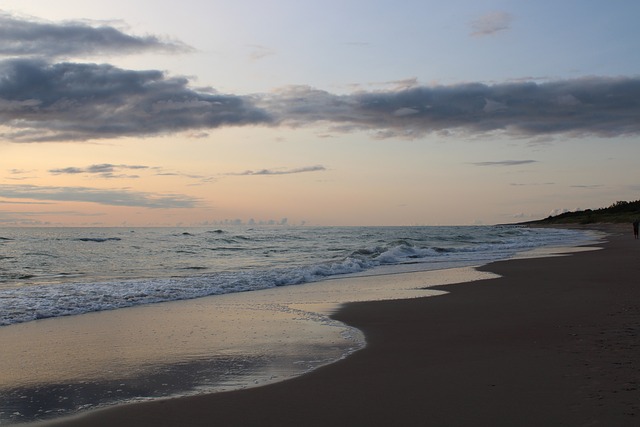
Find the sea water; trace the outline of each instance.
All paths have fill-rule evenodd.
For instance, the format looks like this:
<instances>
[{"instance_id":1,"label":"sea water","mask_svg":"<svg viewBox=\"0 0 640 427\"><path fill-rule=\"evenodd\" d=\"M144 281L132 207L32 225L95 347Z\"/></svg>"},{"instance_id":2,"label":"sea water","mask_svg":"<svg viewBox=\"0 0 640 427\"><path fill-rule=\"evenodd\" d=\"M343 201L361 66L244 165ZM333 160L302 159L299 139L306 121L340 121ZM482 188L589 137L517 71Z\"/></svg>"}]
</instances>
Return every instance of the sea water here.
<instances>
[{"instance_id":1,"label":"sea water","mask_svg":"<svg viewBox=\"0 0 640 427\"><path fill-rule=\"evenodd\" d=\"M5 371L0 380L0 423L31 421L121 401L222 390L283 379L343 357L363 344L358 332L334 323L316 307L330 301L329 292L342 294L336 302L352 300L345 289L346 282L353 287L349 292L369 298L378 290L365 289L385 275L479 265L540 247L575 245L593 240L594 236L581 231L504 226L452 227L233 227L217 228L30 228L0 229L0 336L19 344L0 350ZM334 279L368 275L370 279L348 282ZM170 302L188 299L188 306ZM405 290L395 289L398 298ZM300 365L297 371L290 368L292 364ZM322 289L322 296L313 292Z\"/></svg>"},{"instance_id":2,"label":"sea water","mask_svg":"<svg viewBox=\"0 0 640 427\"><path fill-rule=\"evenodd\" d=\"M581 231L500 226L482 227L236 227L223 229L113 228L28 228L0 229L0 326L40 319L168 301L302 284L351 273L360 273L383 267L400 270L409 266L422 270L428 270L479 264L510 257L518 252L548 245L571 245L586 238Z\"/></svg>"}]
</instances>

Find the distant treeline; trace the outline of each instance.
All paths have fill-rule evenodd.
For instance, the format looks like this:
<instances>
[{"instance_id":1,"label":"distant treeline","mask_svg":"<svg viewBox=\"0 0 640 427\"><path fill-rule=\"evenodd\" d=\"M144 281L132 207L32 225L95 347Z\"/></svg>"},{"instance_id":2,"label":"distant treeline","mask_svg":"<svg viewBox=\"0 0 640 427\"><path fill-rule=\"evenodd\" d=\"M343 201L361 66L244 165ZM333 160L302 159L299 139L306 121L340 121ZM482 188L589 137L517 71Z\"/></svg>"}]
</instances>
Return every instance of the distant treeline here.
<instances>
[{"instance_id":1,"label":"distant treeline","mask_svg":"<svg viewBox=\"0 0 640 427\"><path fill-rule=\"evenodd\" d=\"M603 223L629 223L640 219L640 200L630 202L624 201L617 201L608 207L593 210L589 209L572 212L568 212L553 216L550 216L542 220L532 221L529 223L548 224L580 224Z\"/></svg>"}]
</instances>

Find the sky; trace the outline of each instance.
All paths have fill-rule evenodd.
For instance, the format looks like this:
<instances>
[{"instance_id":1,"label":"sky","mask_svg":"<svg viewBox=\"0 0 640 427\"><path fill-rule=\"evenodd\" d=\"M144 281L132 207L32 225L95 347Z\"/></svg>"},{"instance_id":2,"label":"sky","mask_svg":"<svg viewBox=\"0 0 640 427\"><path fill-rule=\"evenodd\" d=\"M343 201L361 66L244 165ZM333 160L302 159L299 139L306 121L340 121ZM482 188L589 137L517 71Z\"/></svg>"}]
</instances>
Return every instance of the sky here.
<instances>
[{"instance_id":1,"label":"sky","mask_svg":"<svg viewBox=\"0 0 640 427\"><path fill-rule=\"evenodd\" d=\"M515 223L580 209L606 207L618 201L640 199L640 2L621 0L488 1L334 0L313 1L209 0L156 1L12 0L0 2L0 226L211 226L231 223L297 225L462 225Z\"/></svg>"}]
</instances>

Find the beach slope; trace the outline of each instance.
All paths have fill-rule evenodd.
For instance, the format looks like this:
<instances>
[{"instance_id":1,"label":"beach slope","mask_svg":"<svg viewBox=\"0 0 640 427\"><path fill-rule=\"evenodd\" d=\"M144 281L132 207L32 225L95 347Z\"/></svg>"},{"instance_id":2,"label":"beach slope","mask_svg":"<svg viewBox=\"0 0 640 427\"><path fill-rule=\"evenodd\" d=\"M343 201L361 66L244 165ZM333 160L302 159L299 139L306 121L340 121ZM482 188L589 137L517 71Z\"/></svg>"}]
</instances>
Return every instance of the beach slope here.
<instances>
[{"instance_id":1,"label":"beach slope","mask_svg":"<svg viewBox=\"0 0 640 427\"><path fill-rule=\"evenodd\" d=\"M443 287L449 294L429 298L349 304L333 317L363 330L369 346L344 360L295 379L253 389L119 406L48 424L70 426L393 426L639 426L640 419L640 242L613 229L602 250L580 252L565 256L511 260L492 263L481 269L501 274L500 278Z\"/></svg>"}]
</instances>

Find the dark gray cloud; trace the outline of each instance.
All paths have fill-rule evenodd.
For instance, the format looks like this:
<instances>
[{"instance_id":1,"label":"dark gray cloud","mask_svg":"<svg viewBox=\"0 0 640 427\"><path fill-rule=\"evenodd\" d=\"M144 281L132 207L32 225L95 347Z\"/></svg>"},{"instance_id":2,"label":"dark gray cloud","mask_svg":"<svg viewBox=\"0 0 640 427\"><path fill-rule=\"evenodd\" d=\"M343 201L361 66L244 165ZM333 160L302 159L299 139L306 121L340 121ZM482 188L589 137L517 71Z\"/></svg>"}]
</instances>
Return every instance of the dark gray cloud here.
<instances>
[{"instance_id":1,"label":"dark gray cloud","mask_svg":"<svg viewBox=\"0 0 640 427\"><path fill-rule=\"evenodd\" d=\"M24 199L50 201L81 202L90 202L104 205L155 208L190 208L199 206L199 199L184 195L174 194L158 194L132 191L127 189L102 189L82 187L67 187L24 185L0 185L0 197L10 199Z\"/></svg>"},{"instance_id":2,"label":"dark gray cloud","mask_svg":"<svg viewBox=\"0 0 640 427\"><path fill-rule=\"evenodd\" d=\"M586 185L580 184L578 185L572 185L569 187L574 188L578 188L591 190L592 189L598 189L604 187L601 185Z\"/></svg>"},{"instance_id":3,"label":"dark gray cloud","mask_svg":"<svg viewBox=\"0 0 640 427\"><path fill-rule=\"evenodd\" d=\"M511 183L508 185L513 186L543 186L554 185L557 183L553 182L547 182L539 183L533 182L535 183Z\"/></svg>"},{"instance_id":4,"label":"dark gray cloud","mask_svg":"<svg viewBox=\"0 0 640 427\"><path fill-rule=\"evenodd\" d=\"M274 94L262 105L284 125L302 126L314 123L325 123L335 131L367 130L376 132L381 137L398 137L413 138L434 132L447 133L451 131L470 134L487 133L497 131L525 137L535 137L554 134L612 136L640 134L640 78L634 77L607 78L592 77L543 83L521 82L488 85L477 83L430 87L422 86L393 91L363 92L346 95L338 95L304 86L291 87Z\"/></svg>"},{"instance_id":5,"label":"dark gray cloud","mask_svg":"<svg viewBox=\"0 0 640 427\"><path fill-rule=\"evenodd\" d=\"M230 173L226 175L248 176L261 175L283 175L303 173L309 172L324 171L327 169L321 165L316 165L312 166L290 169L263 169L254 171L250 170L238 173Z\"/></svg>"},{"instance_id":6,"label":"dark gray cloud","mask_svg":"<svg viewBox=\"0 0 640 427\"><path fill-rule=\"evenodd\" d=\"M53 23L21 18L5 13L0 12L0 55L11 56L24 56L67 57L83 55L95 56L113 53L118 55L148 51L159 51L172 53L193 51L192 48L179 41L163 40L155 36L145 36L141 37L129 35L112 26L101 24L92 25L82 22L71 22Z\"/></svg>"},{"instance_id":7,"label":"dark gray cloud","mask_svg":"<svg viewBox=\"0 0 640 427\"><path fill-rule=\"evenodd\" d=\"M571 136L591 135L607 137L640 134L640 77L603 78L595 77L539 83L531 82L515 82L491 85L474 83L446 86L414 86L339 95L305 86L292 86L267 94L248 96L227 95L191 88L186 77L169 77L157 70L137 71L127 70L108 65L65 63L52 64L32 59L0 61L0 124L6 129L0 138L15 142L80 141L127 136L150 136L184 131L199 132L226 126L265 125L299 127L320 124L332 132L369 131L376 138L418 138L431 133L472 135L496 132L521 137L545 137L561 134Z\"/></svg>"},{"instance_id":8,"label":"dark gray cloud","mask_svg":"<svg viewBox=\"0 0 640 427\"><path fill-rule=\"evenodd\" d=\"M239 125L269 123L271 119L265 112L253 106L251 98L213 93L199 92L189 88L187 78L169 78L159 71L133 71L106 65L69 63L50 64L31 59L0 61L0 123L13 129L0 137L17 142L27 142L81 140L127 136L144 136L188 130L211 128L228 125Z\"/></svg>"},{"instance_id":9,"label":"dark gray cloud","mask_svg":"<svg viewBox=\"0 0 640 427\"><path fill-rule=\"evenodd\" d=\"M502 161L492 161L480 162L476 162L470 163L476 166L516 166L526 164L537 163L537 160L506 160Z\"/></svg>"},{"instance_id":10,"label":"dark gray cloud","mask_svg":"<svg viewBox=\"0 0 640 427\"><path fill-rule=\"evenodd\" d=\"M104 178L120 178L124 177L129 178L138 178L138 175L130 175L118 173L123 170L135 170L148 169L148 166L136 165L120 165L108 164L98 164L89 166L84 168L72 167L53 169L49 170L49 173L56 175L69 174L88 174L97 175Z\"/></svg>"}]
</instances>

